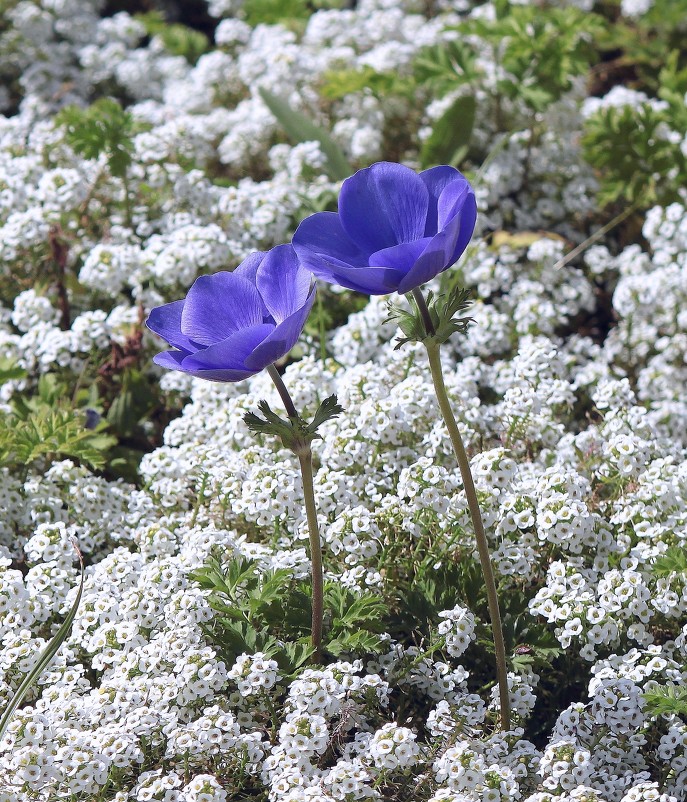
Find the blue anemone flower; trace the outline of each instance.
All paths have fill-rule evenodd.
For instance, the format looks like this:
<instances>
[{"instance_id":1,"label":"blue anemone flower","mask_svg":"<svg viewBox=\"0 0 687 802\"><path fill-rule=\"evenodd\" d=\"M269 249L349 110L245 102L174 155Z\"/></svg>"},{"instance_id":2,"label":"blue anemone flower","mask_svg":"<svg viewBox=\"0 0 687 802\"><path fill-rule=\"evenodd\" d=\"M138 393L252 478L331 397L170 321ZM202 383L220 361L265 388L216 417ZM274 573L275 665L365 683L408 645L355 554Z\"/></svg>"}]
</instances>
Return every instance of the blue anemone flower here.
<instances>
[{"instance_id":1,"label":"blue anemone flower","mask_svg":"<svg viewBox=\"0 0 687 802\"><path fill-rule=\"evenodd\" d=\"M302 264L322 280L367 294L407 293L428 281L455 263L468 245L476 223L476 202L472 187L459 171L449 166L440 166L418 173L407 167L396 163L380 162L359 171L343 182L339 199L338 213L322 212L306 218L299 226L293 238L293 245Z\"/></svg>"},{"instance_id":2,"label":"blue anemone flower","mask_svg":"<svg viewBox=\"0 0 687 802\"><path fill-rule=\"evenodd\" d=\"M154 358L156 364L201 378L224 382L240 381L260 371L290 351L298 339L314 301L315 289L311 273L300 265L291 245L280 245L267 252L257 252L248 257L232 272L222 272L197 278L185 298L153 309L146 322L147 326L176 349L157 354Z\"/></svg>"}]
</instances>

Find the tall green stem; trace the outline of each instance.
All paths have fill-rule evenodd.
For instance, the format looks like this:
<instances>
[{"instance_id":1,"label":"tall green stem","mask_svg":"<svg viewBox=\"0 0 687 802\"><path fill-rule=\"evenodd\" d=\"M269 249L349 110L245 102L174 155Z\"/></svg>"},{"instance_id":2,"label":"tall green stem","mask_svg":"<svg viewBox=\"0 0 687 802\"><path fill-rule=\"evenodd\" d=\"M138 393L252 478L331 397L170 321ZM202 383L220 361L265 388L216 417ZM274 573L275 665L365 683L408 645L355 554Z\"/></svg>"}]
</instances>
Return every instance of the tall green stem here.
<instances>
[{"instance_id":1,"label":"tall green stem","mask_svg":"<svg viewBox=\"0 0 687 802\"><path fill-rule=\"evenodd\" d=\"M510 708L507 677L506 655L496 585L489 550L469 461L457 423L451 407L445 385L441 363L439 343L426 339L425 344L436 395L442 415L447 427L460 470L475 534L478 552L486 589L489 615L491 620L496 662L496 669L499 692L502 730L510 730ZM423 296L419 289L414 289L413 294L425 324L427 334L431 336L435 331Z\"/></svg>"},{"instance_id":2,"label":"tall green stem","mask_svg":"<svg viewBox=\"0 0 687 802\"><path fill-rule=\"evenodd\" d=\"M312 619L311 640L314 650L313 660L316 664L321 662L321 651L323 620L323 608L324 582L321 544L315 502L313 482L312 453L309 446L306 453L298 454L303 487L309 535L312 572Z\"/></svg>"},{"instance_id":3,"label":"tall green stem","mask_svg":"<svg viewBox=\"0 0 687 802\"><path fill-rule=\"evenodd\" d=\"M299 461L309 537L312 578L312 607L311 640L314 651L313 662L321 663L324 600L323 602L324 588L323 565L321 543L315 501L312 462L312 453L309 443L303 441L293 450ZM269 365L267 370L279 393L289 417L295 419L299 417L290 395L275 365Z\"/></svg>"}]
</instances>

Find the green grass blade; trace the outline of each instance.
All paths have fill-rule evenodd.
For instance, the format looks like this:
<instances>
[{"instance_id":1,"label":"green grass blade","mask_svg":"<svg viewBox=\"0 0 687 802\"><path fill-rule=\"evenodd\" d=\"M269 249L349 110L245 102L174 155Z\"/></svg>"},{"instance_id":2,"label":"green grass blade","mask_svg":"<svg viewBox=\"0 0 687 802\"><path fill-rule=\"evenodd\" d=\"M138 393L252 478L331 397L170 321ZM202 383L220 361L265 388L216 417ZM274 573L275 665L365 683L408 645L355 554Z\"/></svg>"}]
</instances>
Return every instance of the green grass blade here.
<instances>
[{"instance_id":1,"label":"green grass blade","mask_svg":"<svg viewBox=\"0 0 687 802\"><path fill-rule=\"evenodd\" d=\"M342 180L351 175L353 171L340 147L325 130L314 124L311 120L301 113L291 108L284 100L261 88L259 92L264 102L280 124L290 140L295 143L310 141L317 141L326 157L327 161L326 171L333 180Z\"/></svg>"},{"instance_id":2,"label":"green grass blade","mask_svg":"<svg viewBox=\"0 0 687 802\"><path fill-rule=\"evenodd\" d=\"M0 741L3 738L14 713L30 689L50 663L68 636L82 597L84 581L84 570L83 559L80 551L74 542L74 547L78 555L81 574L79 589L75 600L59 630L46 646L42 652L33 668L28 672L0 718Z\"/></svg>"}]
</instances>

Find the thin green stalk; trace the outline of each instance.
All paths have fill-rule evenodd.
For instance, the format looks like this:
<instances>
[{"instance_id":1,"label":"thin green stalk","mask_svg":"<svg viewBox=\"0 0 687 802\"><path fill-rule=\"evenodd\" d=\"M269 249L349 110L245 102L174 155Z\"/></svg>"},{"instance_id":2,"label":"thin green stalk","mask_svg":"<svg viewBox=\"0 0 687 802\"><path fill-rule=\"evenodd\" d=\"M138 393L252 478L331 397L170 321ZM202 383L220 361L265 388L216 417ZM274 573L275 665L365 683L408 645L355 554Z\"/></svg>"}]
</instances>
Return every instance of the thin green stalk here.
<instances>
[{"instance_id":1,"label":"thin green stalk","mask_svg":"<svg viewBox=\"0 0 687 802\"><path fill-rule=\"evenodd\" d=\"M613 228L622 222L634 212L638 209L642 201L638 199L606 224L554 264L553 269L560 269L566 265L581 253L601 238Z\"/></svg>"},{"instance_id":2,"label":"thin green stalk","mask_svg":"<svg viewBox=\"0 0 687 802\"><path fill-rule=\"evenodd\" d=\"M496 671L499 690L502 729L506 731L510 729L510 708L507 678L506 655L496 585L489 550L469 461L457 423L446 390L440 356L440 345L428 339L425 344L436 395L442 415L446 424L460 470L475 534L478 552L486 588L489 615L491 620L496 662ZM435 333L424 298L420 290L415 288L413 294L425 322L426 330L428 335Z\"/></svg>"},{"instance_id":3,"label":"thin green stalk","mask_svg":"<svg viewBox=\"0 0 687 802\"><path fill-rule=\"evenodd\" d=\"M299 417L290 395L277 369L274 364L270 364L267 368L268 373L272 379L284 405L289 418L297 418Z\"/></svg>"},{"instance_id":4,"label":"thin green stalk","mask_svg":"<svg viewBox=\"0 0 687 802\"><path fill-rule=\"evenodd\" d=\"M312 578L312 611L311 640L314 651L313 662L321 663L324 600L324 583L321 541L318 524L314 492L312 461L312 453L309 443L303 441L294 452L298 458L300 467L309 537ZM295 419L299 417L290 395L275 365L270 365L267 369L279 393L289 417Z\"/></svg>"},{"instance_id":5,"label":"thin green stalk","mask_svg":"<svg viewBox=\"0 0 687 802\"><path fill-rule=\"evenodd\" d=\"M324 589L323 566L321 544L315 504L312 463L312 452L308 446L307 453L298 454L302 480L309 535L312 571L312 631L311 638L314 651L313 660L316 664L321 662L321 652L324 605L323 601Z\"/></svg>"},{"instance_id":6,"label":"thin green stalk","mask_svg":"<svg viewBox=\"0 0 687 802\"><path fill-rule=\"evenodd\" d=\"M46 645L12 697L0 717L0 742L4 736L15 712L29 691L37 682L44 671L50 664L64 642L68 637L81 600L84 584L84 567L82 555L75 541L72 543L78 556L81 574L79 587L75 599L62 624L56 633Z\"/></svg>"}]
</instances>

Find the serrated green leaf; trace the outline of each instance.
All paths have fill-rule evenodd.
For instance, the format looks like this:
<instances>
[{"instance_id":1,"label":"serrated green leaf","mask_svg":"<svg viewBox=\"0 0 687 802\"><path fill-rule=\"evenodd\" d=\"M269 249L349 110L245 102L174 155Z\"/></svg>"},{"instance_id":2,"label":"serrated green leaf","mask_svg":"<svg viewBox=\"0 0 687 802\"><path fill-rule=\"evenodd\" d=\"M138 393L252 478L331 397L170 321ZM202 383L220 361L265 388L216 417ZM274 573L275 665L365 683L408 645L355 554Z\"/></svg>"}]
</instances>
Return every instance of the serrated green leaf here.
<instances>
[{"instance_id":1,"label":"serrated green leaf","mask_svg":"<svg viewBox=\"0 0 687 802\"><path fill-rule=\"evenodd\" d=\"M312 421L306 426L306 430L311 433L315 433L321 424L340 415L344 410L338 403L336 394L332 394L323 401L318 408Z\"/></svg>"},{"instance_id":2,"label":"serrated green leaf","mask_svg":"<svg viewBox=\"0 0 687 802\"><path fill-rule=\"evenodd\" d=\"M653 573L657 578L666 577L672 574L678 574L687 575L687 549L680 546L670 546L664 554L656 558L653 565Z\"/></svg>"}]
</instances>

